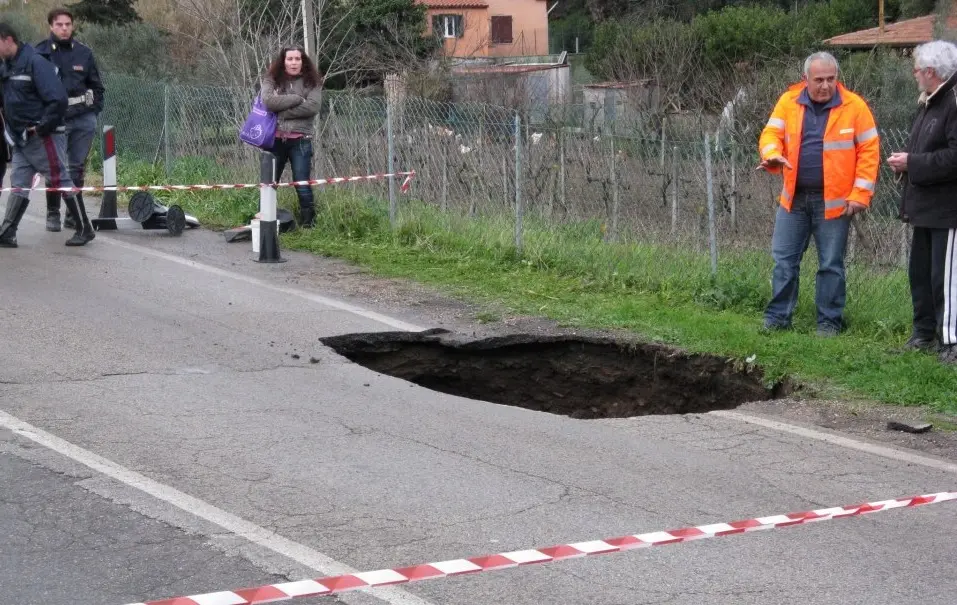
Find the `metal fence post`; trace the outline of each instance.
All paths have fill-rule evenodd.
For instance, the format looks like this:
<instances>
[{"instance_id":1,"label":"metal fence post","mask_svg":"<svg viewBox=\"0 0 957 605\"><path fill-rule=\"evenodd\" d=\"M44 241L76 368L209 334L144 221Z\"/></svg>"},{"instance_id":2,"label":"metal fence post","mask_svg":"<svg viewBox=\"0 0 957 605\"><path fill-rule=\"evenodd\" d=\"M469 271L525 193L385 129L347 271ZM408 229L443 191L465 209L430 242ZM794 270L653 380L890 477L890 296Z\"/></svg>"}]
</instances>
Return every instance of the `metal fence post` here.
<instances>
[{"instance_id":1,"label":"metal fence post","mask_svg":"<svg viewBox=\"0 0 957 605\"><path fill-rule=\"evenodd\" d=\"M473 178L470 177L468 181L469 199L469 207L468 214L469 218L474 218L477 214L477 205L475 199L475 195Z\"/></svg>"},{"instance_id":2,"label":"metal fence post","mask_svg":"<svg viewBox=\"0 0 957 605\"><path fill-rule=\"evenodd\" d=\"M662 120L661 126L660 137L660 167L663 174L664 172L665 165L666 145L666 139L667 119L666 115Z\"/></svg>"},{"instance_id":3,"label":"metal fence post","mask_svg":"<svg viewBox=\"0 0 957 605\"><path fill-rule=\"evenodd\" d=\"M519 254L523 252L523 228L524 210L522 194L522 151L521 118L517 112L514 119L515 153L515 243L516 249Z\"/></svg>"},{"instance_id":4,"label":"metal fence post","mask_svg":"<svg viewBox=\"0 0 957 605\"><path fill-rule=\"evenodd\" d=\"M712 277L717 277L717 240L715 210L715 204L713 186L713 180L712 159L710 145L710 137L709 133L705 133L704 145L705 147L705 160L706 174L709 233L711 264L711 273Z\"/></svg>"},{"instance_id":5,"label":"metal fence post","mask_svg":"<svg viewBox=\"0 0 957 605\"><path fill-rule=\"evenodd\" d=\"M393 119L393 104L387 95L386 102L388 150L388 171L390 175L394 173L394 142ZM390 225L395 228L397 220L397 202L394 176L389 176L389 209Z\"/></svg>"},{"instance_id":6,"label":"metal fence post","mask_svg":"<svg viewBox=\"0 0 957 605\"><path fill-rule=\"evenodd\" d=\"M606 240L612 242L617 241L618 233L618 227L620 208L620 203L616 164L616 149L614 135L610 139L611 158L610 163L611 176L612 198L612 214L609 228Z\"/></svg>"},{"instance_id":7,"label":"metal fence post","mask_svg":"<svg viewBox=\"0 0 957 605\"><path fill-rule=\"evenodd\" d=\"M674 145L672 159L672 188L671 211L671 233L673 237L677 233L678 223L678 200L679 192L678 169L678 147Z\"/></svg>"},{"instance_id":8,"label":"metal fence post","mask_svg":"<svg viewBox=\"0 0 957 605\"><path fill-rule=\"evenodd\" d=\"M854 217L849 218L849 228L847 244L845 257L848 264L852 263L855 259L856 249L856 240L857 238Z\"/></svg>"},{"instance_id":9,"label":"metal fence post","mask_svg":"<svg viewBox=\"0 0 957 605\"><path fill-rule=\"evenodd\" d=\"M164 124L163 129L164 141L165 169L167 177L169 177L171 172L170 136L169 108L170 102L170 97L169 86L167 83L164 87Z\"/></svg>"},{"instance_id":10,"label":"metal fence post","mask_svg":"<svg viewBox=\"0 0 957 605\"><path fill-rule=\"evenodd\" d=\"M563 211L567 212L566 193L566 170L565 131L563 126L559 135L559 179L560 183L559 196L559 200ZM549 218L552 219L551 212Z\"/></svg>"},{"instance_id":11,"label":"metal fence post","mask_svg":"<svg viewBox=\"0 0 957 605\"><path fill-rule=\"evenodd\" d=\"M503 201L506 208L510 203L510 199L508 183L507 156L503 156L502 161L502 169L503 197Z\"/></svg>"},{"instance_id":12,"label":"metal fence post","mask_svg":"<svg viewBox=\"0 0 957 605\"><path fill-rule=\"evenodd\" d=\"M902 222L901 227L900 257L900 265L906 268L909 263L909 252L908 229L908 225Z\"/></svg>"},{"instance_id":13,"label":"metal fence post","mask_svg":"<svg viewBox=\"0 0 957 605\"><path fill-rule=\"evenodd\" d=\"M448 209L448 160L447 156L443 151L442 158L442 178L441 201L441 210L444 214Z\"/></svg>"},{"instance_id":14,"label":"metal fence post","mask_svg":"<svg viewBox=\"0 0 957 605\"><path fill-rule=\"evenodd\" d=\"M731 190L729 204L730 202L730 215L732 228L736 230L738 226L737 219L737 204L738 194L736 176L736 161L737 147L732 143L731 152L731 179L730 186Z\"/></svg>"}]
</instances>

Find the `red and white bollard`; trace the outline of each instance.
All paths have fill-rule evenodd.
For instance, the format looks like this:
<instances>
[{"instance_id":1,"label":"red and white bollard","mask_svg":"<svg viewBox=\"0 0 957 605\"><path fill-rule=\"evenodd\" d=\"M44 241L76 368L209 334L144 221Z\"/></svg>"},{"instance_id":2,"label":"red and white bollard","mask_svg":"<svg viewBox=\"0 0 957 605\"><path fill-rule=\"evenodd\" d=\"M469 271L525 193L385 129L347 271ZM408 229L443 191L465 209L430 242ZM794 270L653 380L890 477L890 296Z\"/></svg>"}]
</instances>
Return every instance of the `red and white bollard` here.
<instances>
[{"instance_id":1,"label":"red and white bollard","mask_svg":"<svg viewBox=\"0 0 957 605\"><path fill-rule=\"evenodd\" d=\"M258 258L256 262L267 263L281 263L286 261L281 258L280 252L278 230L277 203L277 190L274 184L278 181L276 157L268 152L261 152L260 197Z\"/></svg>"},{"instance_id":2,"label":"red and white bollard","mask_svg":"<svg viewBox=\"0 0 957 605\"><path fill-rule=\"evenodd\" d=\"M117 183L115 132L114 126L106 125L103 129L103 187L115 187ZM117 219L117 191L113 191L104 191L99 212L98 218Z\"/></svg>"}]
</instances>

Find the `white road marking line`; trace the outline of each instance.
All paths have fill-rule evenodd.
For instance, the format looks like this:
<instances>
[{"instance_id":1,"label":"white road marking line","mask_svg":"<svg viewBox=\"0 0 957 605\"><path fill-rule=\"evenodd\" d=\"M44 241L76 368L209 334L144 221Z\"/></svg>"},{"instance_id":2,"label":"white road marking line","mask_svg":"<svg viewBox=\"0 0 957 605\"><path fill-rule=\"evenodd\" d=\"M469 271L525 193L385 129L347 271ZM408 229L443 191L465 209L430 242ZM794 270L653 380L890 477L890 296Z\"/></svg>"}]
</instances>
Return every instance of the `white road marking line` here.
<instances>
[{"instance_id":1,"label":"white road marking line","mask_svg":"<svg viewBox=\"0 0 957 605\"><path fill-rule=\"evenodd\" d=\"M861 441L848 437L794 425L783 422L732 411L712 411L710 415L764 427L778 431L793 434L808 439L825 442L842 447L902 462L919 465L950 473L957 474L957 463L953 463L916 453L912 451L874 444Z\"/></svg>"},{"instance_id":2,"label":"white road marking line","mask_svg":"<svg viewBox=\"0 0 957 605\"><path fill-rule=\"evenodd\" d=\"M399 319L338 300L295 288L277 285L264 280L198 262L174 255L109 237L98 237L92 245L103 243L148 255L214 275L238 281L276 292L300 298L328 307L346 312L403 331L416 332L428 329ZM45 224L42 220L26 215L23 220L38 224Z\"/></svg>"},{"instance_id":3,"label":"white road marking line","mask_svg":"<svg viewBox=\"0 0 957 605\"><path fill-rule=\"evenodd\" d=\"M273 284L267 281L194 261L181 257L112 238L104 237L97 240L126 249L149 255L215 275L231 279L284 294L294 296L386 325L403 331L416 332L425 330L426 328L394 318L390 316L331 298L295 288Z\"/></svg>"},{"instance_id":4,"label":"white road marking line","mask_svg":"<svg viewBox=\"0 0 957 605\"><path fill-rule=\"evenodd\" d=\"M0 410L0 426L92 469L116 481L134 488L226 530L242 538L317 571L324 576L353 574L359 571L307 546L291 540L169 486L160 483L47 432ZM373 596L392 605L433 605L429 602L416 596L403 589L392 587L377 589Z\"/></svg>"}]
</instances>

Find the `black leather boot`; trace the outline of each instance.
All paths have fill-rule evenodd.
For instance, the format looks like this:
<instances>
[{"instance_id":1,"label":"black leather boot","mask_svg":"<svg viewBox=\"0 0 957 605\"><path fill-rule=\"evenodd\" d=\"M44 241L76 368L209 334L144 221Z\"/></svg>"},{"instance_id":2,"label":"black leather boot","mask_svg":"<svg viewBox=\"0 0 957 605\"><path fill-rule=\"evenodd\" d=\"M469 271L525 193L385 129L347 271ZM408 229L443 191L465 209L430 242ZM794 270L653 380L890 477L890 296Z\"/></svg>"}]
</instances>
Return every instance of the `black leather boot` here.
<instances>
[{"instance_id":1,"label":"black leather boot","mask_svg":"<svg viewBox=\"0 0 957 605\"><path fill-rule=\"evenodd\" d=\"M67 205L64 217L63 226L64 228L69 229L73 228L74 230L77 226L75 216Z\"/></svg>"},{"instance_id":2,"label":"black leather boot","mask_svg":"<svg viewBox=\"0 0 957 605\"><path fill-rule=\"evenodd\" d=\"M6 212L3 220L0 224L0 247L7 248L14 248L18 247L16 236L17 232L18 226L29 204L29 198L20 194L11 194L7 201Z\"/></svg>"},{"instance_id":3,"label":"black leather boot","mask_svg":"<svg viewBox=\"0 0 957 605\"><path fill-rule=\"evenodd\" d=\"M69 195L64 197L64 203L70 213L79 218L75 233L66 243L66 246L82 246L95 238L95 232L89 219L82 199L74 195Z\"/></svg>"},{"instance_id":4,"label":"black leather boot","mask_svg":"<svg viewBox=\"0 0 957 605\"><path fill-rule=\"evenodd\" d=\"M57 232L61 231L60 214L60 207L61 195L59 192L47 191L46 194L47 214L46 223L46 230L52 232Z\"/></svg>"},{"instance_id":5,"label":"black leather boot","mask_svg":"<svg viewBox=\"0 0 957 605\"><path fill-rule=\"evenodd\" d=\"M67 210L64 221L64 228L76 228L75 215L72 215L69 210ZM84 187L85 175L83 174L75 174L71 176L75 187L80 188ZM79 204L85 206L82 192L78 192L75 194Z\"/></svg>"},{"instance_id":6,"label":"black leather boot","mask_svg":"<svg viewBox=\"0 0 957 605\"><path fill-rule=\"evenodd\" d=\"M314 207L301 207L300 212L301 226L305 229L312 229L315 225L315 211Z\"/></svg>"}]
</instances>

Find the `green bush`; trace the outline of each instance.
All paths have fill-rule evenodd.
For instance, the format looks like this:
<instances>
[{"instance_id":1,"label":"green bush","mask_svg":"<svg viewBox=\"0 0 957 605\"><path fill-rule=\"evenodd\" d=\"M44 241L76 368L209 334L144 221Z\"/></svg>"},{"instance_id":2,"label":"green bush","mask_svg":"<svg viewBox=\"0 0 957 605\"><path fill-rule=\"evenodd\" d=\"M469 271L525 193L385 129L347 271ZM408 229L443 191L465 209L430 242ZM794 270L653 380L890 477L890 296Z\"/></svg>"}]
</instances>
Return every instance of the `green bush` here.
<instances>
[{"instance_id":1,"label":"green bush","mask_svg":"<svg viewBox=\"0 0 957 605\"><path fill-rule=\"evenodd\" d=\"M937 3L936 0L899 0L899 2L892 2L892 4L899 4L900 18L911 18L929 14L934 12Z\"/></svg>"},{"instance_id":2,"label":"green bush","mask_svg":"<svg viewBox=\"0 0 957 605\"><path fill-rule=\"evenodd\" d=\"M798 57L803 57L821 49L821 41L847 31L857 29L857 27L848 27L843 23L841 13L843 9L838 9L835 4L826 4L810 5L803 9L789 14L786 27L787 31L788 53ZM844 1L845 6L858 0Z\"/></svg>"},{"instance_id":3,"label":"green bush","mask_svg":"<svg viewBox=\"0 0 957 605\"><path fill-rule=\"evenodd\" d=\"M47 34L47 30L41 30L35 21L31 20L27 14L23 12L14 10L0 12L0 20L10 25L17 34L21 41L33 44L45 38Z\"/></svg>"},{"instance_id":4,"label":"green bush","mask_svg":"<svg viewBox=\"0 0 957 605\"><path fill-rule=\"evenodd\" d=\"M172 79L175 72L170 49L172 42L170 35L147 23L135 23L121 26L86 23L81 26L76 36L95 51L100 70L110 73L118 73L156 81L166 81Z\"/></svg>"},{"instance_id":5,"label":"green bush","mask_svg":"<svg viewBox=\"0 0 957 605\"><path fill-rule=\"evenodd\" d=\"M768 58L787 53L789 49L788 32L790 18L787 12L778 8L768 8L752 6L727 7L719 11L713 11L695 18L692 23L692 27L703 42L704 58L710 66L723 68L742 61L751 62L760 57Z\"/></svg>"},{"instance_id":6,"label":"green bush","mask_svg":"<svg viewBox=\"0 0 957 605\"><path fill-rule=\"evenodd\" d=\"M648 22L610 22L602 24L596 29L594 43L586 59L586 68L600 79L629 80L665 72L669 74L669 84L681 85L673 79L687 79L688 85L698 74L696 70L682 70L676 68L696 58L701 52L703 40L689 24L669 19L661 19Z\"/></svg>"},{"instance_id":7,"label":"green bush","mask_svg":"<svg viewBox=\"0 0 957 605\"><path fill-rule=\"evenodd\" d=\"M911 70L912 64L910 59L900 57L894 51L877 49L873 51L852 53L841 58L842 78L847 86L865 98L874 112L879 127L883 129L909 130L915 112L918 92Z\"/></svg>"}]
</instances>

